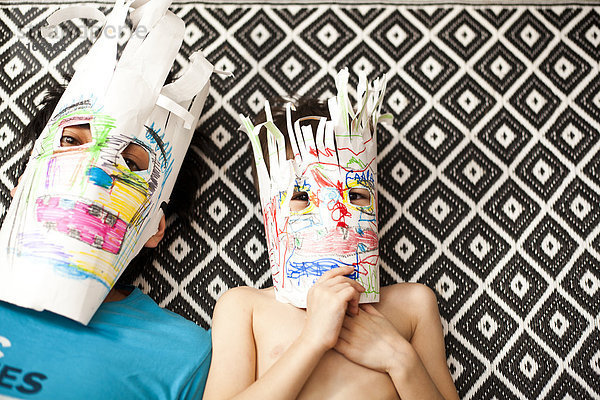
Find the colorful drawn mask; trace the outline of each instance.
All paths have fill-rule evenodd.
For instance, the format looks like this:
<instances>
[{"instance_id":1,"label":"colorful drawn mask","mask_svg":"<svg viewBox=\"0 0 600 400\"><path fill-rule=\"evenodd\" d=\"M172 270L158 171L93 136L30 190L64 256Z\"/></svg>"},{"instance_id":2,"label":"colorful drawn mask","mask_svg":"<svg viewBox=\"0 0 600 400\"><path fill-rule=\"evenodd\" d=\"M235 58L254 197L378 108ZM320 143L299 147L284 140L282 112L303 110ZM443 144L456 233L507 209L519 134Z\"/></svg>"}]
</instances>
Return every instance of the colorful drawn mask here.
<instances>
[{"instance_id":1,"label":"colorful drawn mask","mask_svg":"<svg viewBox=\"0 0 600 400\"><path fill-rule=\"evenodd\" d=\"M347 92L348 70L341 70L336 79L338 94L328 102L331 119L315 117L303 118L292 123L289 105L287 112L287 128L295 160L287 160L283 133L273 124L268 103L266 107L267 121L254 127L249 119L242 117L244 126L250 137L256 162L262 208L273 281L277 300L305 308L308 290L323 273L338 266L353 266L355 271L349 276L361 283L367 289L361 296L361 302L376 302L379 298L378 246L377 223L377 173L375 128L378 122L392 117L379 114L385 87L385 79L376 81L369 87L364 76L360 79L357 93L359 101L356 111L351 106ZM258 136L262 128L266 129L269 159L269 172L266 166ZM292 211L289 204L300 192L307 200L305 209ZM316 118L320 120L316 133L303 121Z\"/></svg>"},{"instance_id":2,"label":"colorful drawn mask","mask_svg":"<svg viewBox=\"0 0 600 400\"><path fill-rule=\"evenodd\" d=\"M188 68L178 80L163 86L181 44L185 29L183 21L168 10L170 1L153 0L123 3L118 1L105 23L102 33L83 59L48 123L36 142L28 164L0 232L0 299L25 307L56 312L86 325L123 270L146 242L155 234L162 216L160 205L168 200L208 92L208 81L214 67L198 52L192 56ZM117 31L124 25L129 6L135 8L131 15L135 29L117 63ZM79 142L65 138L70 128L83 125L84 130L89 129L89 137ZM136 167L126 161L130 147L135 145L144 162Z\"/></svg>"}]
</instances>

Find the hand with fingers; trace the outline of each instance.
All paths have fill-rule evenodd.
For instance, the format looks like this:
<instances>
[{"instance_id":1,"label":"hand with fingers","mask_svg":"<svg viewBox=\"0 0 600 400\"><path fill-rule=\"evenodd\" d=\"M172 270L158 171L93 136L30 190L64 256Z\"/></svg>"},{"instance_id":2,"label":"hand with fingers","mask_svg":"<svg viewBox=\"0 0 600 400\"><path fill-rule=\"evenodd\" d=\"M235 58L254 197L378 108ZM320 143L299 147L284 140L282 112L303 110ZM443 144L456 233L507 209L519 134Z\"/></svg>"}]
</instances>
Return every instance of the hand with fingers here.
<instances>
[{"instance_id":1,"label":"hand with fingers","mask_svg":"<svg viewBox=\"0 0 600 400\"><path fill-rule=\"evenodd\" d=\"M351 317L345 319L335 349L350 360L365 367L385 373L389 373L396 363L401 360L403 351L409 343L396 329L389 320L370 304L365 304L360 307L359 313Z\"/></svg>"},{"instance_id":2,"label":"hand with fingers","mask_svg":"<svg viewBox=\"0 0 600 400\"><path fill-rule=\"evenodd\" d=\"M304 329L303 336L310 338L318 346L325 350L329 350L335 346L346 314L355 316L359 311L358 304L361 293L365 291L364 287L354 280L345 276L350 274L355 270L351 267L345 266L333 269L323 274L308 292L307 303L307 320Z\"/></svg>"}]
</instances>

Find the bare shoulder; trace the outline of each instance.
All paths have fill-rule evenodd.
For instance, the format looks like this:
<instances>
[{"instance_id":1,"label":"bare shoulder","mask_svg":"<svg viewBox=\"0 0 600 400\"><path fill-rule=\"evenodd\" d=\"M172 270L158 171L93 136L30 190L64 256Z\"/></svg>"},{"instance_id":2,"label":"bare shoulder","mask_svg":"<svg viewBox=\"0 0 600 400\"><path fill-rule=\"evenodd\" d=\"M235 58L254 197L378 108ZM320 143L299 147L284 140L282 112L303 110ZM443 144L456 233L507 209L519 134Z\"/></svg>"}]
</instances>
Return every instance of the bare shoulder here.
<instances>
[{"instance_id":1,"label":"bare shoulder","mask_svg":"<svg viewBox=\"0 0 600 400\"><path fill-rule=\"evenodd\" d=\"M436 295L432 289L420 283L399 283L381 288L380 301L376 308L398 328L401 326L405 327L408 321L410 324L410 332L415 332L418 324L439 321L439 314ZM412 338L412 333L407 336Z\"/></svg>"},{"instance_id":2,"label":"bare shoulder","mask_svg":"<svg viewBox=\"0 0 600 400\"><path fill-rule=\"evenodd\" d=\"M215 313L221 309L225 309L229 310L233 308L240 310L247 310L262 302L268 301L272 297L270 293L273 289L259 289L247 286L241 286L239 287L235 287L228 290L218 299L215 309Z\"/></svg>"},{"instance_id":3,"label":"bare shoulder","mask_svg":"<svg viewBox=\"0 0 600 400\"><path fill-rule=\"evenodd\" d=\"M255 297L259 290L255 288L247 286L240 286L229 289L224 293L220 296L217 302L220 303L238 302L251 299Z\"/></svg>"},{"instance_id":4,"label":"bare shoulder","mask_svg":"<svg viewBox=\"0 0 600 400\"><path fill-rule=\"evenodd\" d=\"M433 290L423 284L417 283L399 283L381 288L380 301L382 305L393 307L406 307L410 309L426 310L434 307L437 313L437 299Z\"/></svg>"},{"instance_id":5,"label":"bare shoulder","mask_svg":"<svg viewBox=\"0 0 600 400\"><path fill-rule=\"evenodd\" d=\"M235 331L237 335L246 332L249 339L252 337L253 321L257 312L262 309L261 304L265 304L268 290L244 286L231 288L221 295L217 301L212 317L213 343L215 337L223 337L227 338Z\"/></svg>"}]
</instances>

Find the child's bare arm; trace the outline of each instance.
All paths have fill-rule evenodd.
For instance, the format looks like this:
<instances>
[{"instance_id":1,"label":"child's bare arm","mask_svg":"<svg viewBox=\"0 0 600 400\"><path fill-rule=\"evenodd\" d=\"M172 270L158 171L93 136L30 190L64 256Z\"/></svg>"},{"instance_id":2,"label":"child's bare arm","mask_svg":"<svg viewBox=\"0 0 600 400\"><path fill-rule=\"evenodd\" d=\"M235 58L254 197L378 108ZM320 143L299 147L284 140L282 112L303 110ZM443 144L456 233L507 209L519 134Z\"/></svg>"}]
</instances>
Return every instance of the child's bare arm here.
<instances>
[{"instance_id":1,"label":"child's bare arm","mask_svg":"<svg viewBox=\"0 0 600 400\"><path fill-rule=\"evenodd\" d=\"M416 302L419 310L418 319L410 343L417 353L424 366L440 392L446 400L459 398L447 365L444 339L442 326L435 294L432 290L422 285L414 285Z\"/></svg>"},{"instance_id":2,"label":"child's bare arm","mask_svg":"<svg viewBox=\"0 0 600 400\"><path fill-rule=\"evenodd\" d=\"M389 319L371 305L363 305L358 317L346 318L336 349L352 361L369 368L389 374L402 400L419 399L459 399L446 364L443 336L435 295L423 285L412 285L402 290L390 291L386 292L386 303L381 307ZM397 328L401 322L397 318L407 318L409 315L412 334L406 338L401 335Z\"/></svg>"},{"instance_id":3,"label":"child's bare arm","mask_svg":"<svg viewBox=\"0 0 600 400\"><path fill-rule=\"evenodd\" d=\"M250 385L254 382L256 358L254 339L252 329L252 317L253 305L252 300L254 288L240 287L229 290L221 296L216 305L213 316L212 329L211 333L213 346L211 363L203 399L215 399L231 397Z\"/></svg>"},{"instance_id":4,"label":"child's bare arm","mask_svg":"<svg viewBox=\"0 0 600 400\"><path fill-rule=\"evenodd\" d=\"M204 399L257 399L261 398L278 399L295 399L324 353L335 345L346 310L356 313L358 309L358 299L364 288L354 281L343 276L352 272L351 268L339 268L325 273L309 292L307 315L307 321L300 336L266 372L256 381L256 355L254 335L252 324L253 303L252 296L257 294L250 288L237 288L228 292L220 298L214 312L212 329L213 343L213 356L204 396Z\"/></svg>"}]
</instances>

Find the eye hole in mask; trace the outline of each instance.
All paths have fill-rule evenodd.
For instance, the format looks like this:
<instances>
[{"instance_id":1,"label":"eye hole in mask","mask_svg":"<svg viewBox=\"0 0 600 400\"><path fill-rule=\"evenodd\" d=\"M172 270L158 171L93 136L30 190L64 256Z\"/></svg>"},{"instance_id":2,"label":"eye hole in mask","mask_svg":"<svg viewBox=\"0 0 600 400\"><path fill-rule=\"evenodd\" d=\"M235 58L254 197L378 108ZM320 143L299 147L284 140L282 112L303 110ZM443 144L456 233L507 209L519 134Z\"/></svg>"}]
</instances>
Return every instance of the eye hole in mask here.
<instances>
[{"instance_id":1,"label":"eye hole in mask","mask_svg":"<svg viewBox=\"0 0 600 400\"><path fill-rule=\"evenodd\" d=\"M301 211L308 207L310 203L308 193L304 191L294 191L294 192L290 201L290 210L293 212Z\"/></svg>"},{"instance_id":2,"label":"eye hole in mask","mask_svg":"<svg viewBox=\"0 0 600 400\"><path fill-rule=\"evenodd\" d=\"M348 193L348 198L351 204L359 207L370 206L371 204L371 195L368 189L362 188L351 188Z\"/></svg>"},{"instance_id":3,"label":"eye hole in mask","mask_svg":"<svg viewBox=\"0 0 600 400\"><path fill-rule=\"evenodd\" d=\"M79 125L72 125L64 128L59 142L61 148L76 147L89 143L92 141L91 129L89 124L83 124ZM122 151L121 155L127 166L131 171L144 171L148 169L149 163L149 155L147 150L141 146L135 143L131 143Z\"/></svg>"},{"instance_id":4,"label":"eye hole in mask","mask_svg":"<svg viewBox=\"0 0 600 400\"><path fill-rule=\"evenodd\" d=\"M149 155L147 150L143 147L139 145L134 143L130 143L122 152L121 154L128 168L132 171L147 171L149 164Z\"/></svg>"},{"instance_id":5,"label":"eye hole in mask","mask_svg":"<svg viewBox=\"0 0 600 400\"><path fill-rule=\"evenodd\" d=\"M79 125L73 125L64 127L60 140L60 147L76 147L88 143L92 141L90 126L89 124L83 124Z\"/></svg>"}]
</instances>

